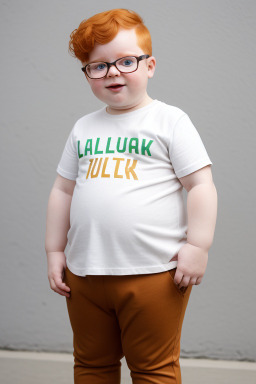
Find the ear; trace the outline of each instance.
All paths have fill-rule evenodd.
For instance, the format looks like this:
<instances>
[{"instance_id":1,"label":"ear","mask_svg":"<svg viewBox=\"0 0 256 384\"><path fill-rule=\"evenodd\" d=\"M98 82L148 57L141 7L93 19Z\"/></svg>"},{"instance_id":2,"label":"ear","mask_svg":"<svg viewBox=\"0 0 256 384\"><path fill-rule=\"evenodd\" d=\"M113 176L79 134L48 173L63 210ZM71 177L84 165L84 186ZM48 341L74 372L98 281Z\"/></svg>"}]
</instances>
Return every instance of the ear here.
<instances>
[{"instance_id":1,"label":"ear","mask_svg":"<svg viewBox=\"0 0 256 384\"><path fill-rule=\"evenodd\" d=\"M156 61L155 57L151 56L147 59L148 78L152 78L154 74L156 65Z\"/></svg>"},{"instance_id":2,"label":"ear","mask_svg":"<svg viewBox=\"0 0 256 384\"><path fill-rule=\"evenodd\" d=\"M86 72L83 72L84 76L88 82L88 78ZM88 63L85 62L81 62L82 67L83 67Z\"/></svg>"}]
</instances>

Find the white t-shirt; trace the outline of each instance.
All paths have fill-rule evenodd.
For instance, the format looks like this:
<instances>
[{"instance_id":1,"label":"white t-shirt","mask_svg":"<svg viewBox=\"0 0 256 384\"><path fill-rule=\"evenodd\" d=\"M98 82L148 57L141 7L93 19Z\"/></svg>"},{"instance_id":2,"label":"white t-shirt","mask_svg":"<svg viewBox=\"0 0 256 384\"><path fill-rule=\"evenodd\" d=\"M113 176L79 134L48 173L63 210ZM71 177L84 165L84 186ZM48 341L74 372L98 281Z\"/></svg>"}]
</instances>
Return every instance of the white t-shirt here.
<instances>
[{"instance_id":1,"label":"white t-shirt","mask_svg":"<svg viewBox=\"0 0 256 384\"><path fill-rule=\"evenodd\" d=\"M182 194L183 186L178 179L212 163L197 131L187 114L180 109L155 99L149 104L137 110L117 115L107 114L106 107L84 116L76 122L67 140L57 171L62 176L76 182L70 209L70 228L67 235L66 257L67 265L71 272L79 276L94 275L127 275L157 273L166 271L176 267L178 261L170 261L187 241L187 216Z\"/></svg>"}]
</instances>

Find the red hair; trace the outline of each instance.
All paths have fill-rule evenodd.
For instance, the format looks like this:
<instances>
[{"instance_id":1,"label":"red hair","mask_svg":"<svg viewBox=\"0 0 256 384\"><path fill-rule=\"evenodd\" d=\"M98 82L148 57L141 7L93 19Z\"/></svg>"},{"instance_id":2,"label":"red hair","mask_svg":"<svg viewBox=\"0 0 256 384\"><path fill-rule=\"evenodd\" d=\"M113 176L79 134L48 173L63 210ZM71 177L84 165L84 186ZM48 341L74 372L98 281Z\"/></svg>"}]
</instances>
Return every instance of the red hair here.
<instances>
[{"instance_id":1,"label":"red hair","mask_svg":"<svg viewBox=\"0 0 256 384\"><path fill-rule=\"evenodd\" d=\"M88 62L90 53L93 50L96 43L101 44L106 44L115 38L120 28L129 29L135 28L138 46L142 49L144 53L152 56L152 43L150 33L146 26L145 26L141 17L133 11L119 8L120 9L114 9L100 13L82 21L77 29L74 30L70 35L69 48L68 50L71 54L82 62Z\"/></svg>"}]
</instances>

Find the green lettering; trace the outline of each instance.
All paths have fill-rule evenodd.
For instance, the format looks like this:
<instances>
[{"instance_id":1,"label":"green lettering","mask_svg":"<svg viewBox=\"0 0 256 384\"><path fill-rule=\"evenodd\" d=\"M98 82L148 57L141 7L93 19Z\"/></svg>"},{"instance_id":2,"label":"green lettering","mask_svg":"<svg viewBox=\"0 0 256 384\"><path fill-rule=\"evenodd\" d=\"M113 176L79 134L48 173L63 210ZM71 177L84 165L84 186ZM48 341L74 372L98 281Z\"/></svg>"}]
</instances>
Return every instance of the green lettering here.
<instances>
[{"instance_id":1,"label":"green lettering","mask_svg":"<svg viewBox=\"0 0 256 384\"><path fill-rule=\"evenodd\" d=\"M95 154L103 154L103 151L102 150L98 150L98 146L100 141L100 138L97 138L95 148Z\"/></svg>"},{"instance_id":2,"label":"green lettering","mask_svg":"<svg viewBox=\"0 0 256 384\"><path fill-rule=\"evenodd\" d=\"M80 139L78 142L78 152L79 160L82 156L83 158L83 154L80 154Z\"/></svg>"},{"instance_id":3,"label":"green lettering","mask_svg":"<svg viewBox=\"0 0 256 384\"><path fill-rule=\"evenodd\" d=\"M146 145L145 147L146 139L143 139L142 142L141 151L143 155L145 155L145 151L147 151L148 155L151 156L151 154L149 150L149 148L153 142L153 140L150 140L148 144L147 143L147 147Z\"/></svg>"},{"instance_id":4,"label":"green lettering","mask_svg":"<svg viewBox=\"0 0 256 384\"><path fill-rule=\"evenodd\" d=\"M88 139L86 142L84 154L84 156L87 156L87 152L90 152L91 156L92 154L92 139Z\"/></svg>"},{"instance_id":5,"label":"green lettering","mask_svg":"<svg viewBox=\"0 0 256 384\"><path fill-rule=\"evenodd\" d=\"M119 152L124 153L126 150L127 141L127 137L124 138L124 142L123 147L121 150L120 147L121 137L118 137L117 148L117 152Z\"/></svg>"},{"instance_id":6,"label":"green lettering","mask_svg":"<svg viewBox=\"0 0 256 384\"><path fill-rule=\"evenodd\" d=\"M138 146L139 142L138 138L131 138L129 144L129 153L132 153L132 149L135 149L135 153L139 154L139 151ZM135 144L133 145L132 146L132 141L135 141Z\"/></svg>"},{"instance_id":7,"label":"green lettering","mask_svg":"<svg viewBox=\"0 0 256 384\"><path fill-rule=\"evenodd\" d=\"M109 148L111 143L111 137L108 137L107 145L106 149L106 153L114 153L115 151L114 150L110 150Z\"/></svg>"}]
</instances>

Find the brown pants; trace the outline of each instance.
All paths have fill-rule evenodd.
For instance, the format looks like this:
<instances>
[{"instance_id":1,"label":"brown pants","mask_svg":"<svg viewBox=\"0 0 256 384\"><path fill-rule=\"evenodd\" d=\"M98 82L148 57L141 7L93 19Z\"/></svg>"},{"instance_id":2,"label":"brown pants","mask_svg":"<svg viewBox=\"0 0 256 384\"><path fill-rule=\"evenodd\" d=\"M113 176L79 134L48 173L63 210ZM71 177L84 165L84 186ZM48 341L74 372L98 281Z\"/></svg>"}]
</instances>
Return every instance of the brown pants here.
<instances>
[{"instance_id":1,"label":"brown pants","mask_svg":"<svg viewBox=\"0 0 256 384\"><path fill-rule=\"evenodd\" d=\"M151 274L110 276L111 275L88 275L81 277L73 274L67 267L65 273L65 281L71 290L71 297L66 299L70 322L73 331L74 379L74 384L120 384L121 372L121 359L125 356L133 384L181 384L181 376L179 360L181 329L192 286L180 289L176 286L173 280L176 269L164 272Z\"/></svg>"}]
</instances>

